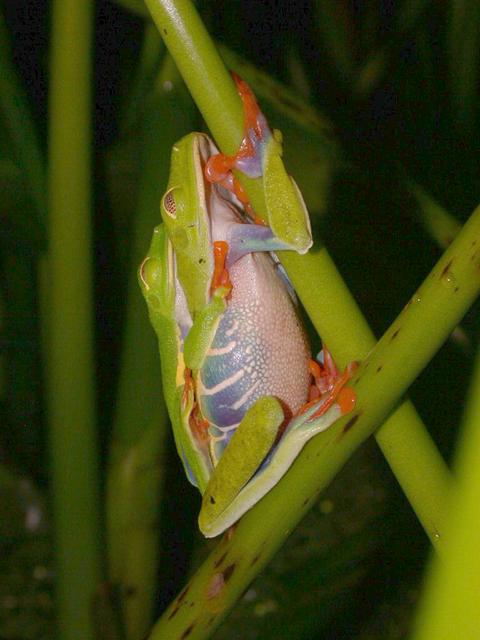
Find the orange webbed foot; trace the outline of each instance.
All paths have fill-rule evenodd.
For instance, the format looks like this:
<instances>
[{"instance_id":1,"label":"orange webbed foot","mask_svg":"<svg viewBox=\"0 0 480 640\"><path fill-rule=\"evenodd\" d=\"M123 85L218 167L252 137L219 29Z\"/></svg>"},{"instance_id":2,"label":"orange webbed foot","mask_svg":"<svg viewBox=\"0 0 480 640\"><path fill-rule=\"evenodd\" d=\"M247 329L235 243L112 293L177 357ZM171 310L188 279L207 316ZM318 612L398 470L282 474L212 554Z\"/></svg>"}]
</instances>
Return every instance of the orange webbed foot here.
<instances>
[{"instance_id":1,"label":"orange webbed foot","mask_svg":"<svg viewBox=\"0 0 480 640\"><path fill-rule=\"evenodd\" d=\"M310 360L309 365L309 369L314 382L311 386L309 394L309 401L301 409L298 413L302 414L319 402L323 397L327 396L317 411L310 416L308 420L312 420L325 414L336 401L340 407L342 416L352 410L355 404L356 396L355 391L350 387L346 386L358 365L354 362L350 363L340 375L333 359L328 349L324 346L323 349L323 363L320 363L315 360Z\"/></svg>"},{"instance_id":2,"label":"orange webbed foot","mask_svg":"<svg viewBox=\"0 0 480 640\"><path fill-rule=\"evenodd\" d=\"M205 177L209 182L219 184L234 194L242 205L250 218L256 224L265 224L261 218L256 214L243 187L231 171L235 169L245 172L250 160L256 166L256 157L259 152L258 144L264 140L265 131L268 127L264 117L248 84L236 74L232 72L244 109L244 135L238 150L235 155L231 156L221 153L216 154L210 157L205 166ZM260 173L247 173L253 177L258 177L262 174L260 169Z\"/></svg>"}]
</instances>

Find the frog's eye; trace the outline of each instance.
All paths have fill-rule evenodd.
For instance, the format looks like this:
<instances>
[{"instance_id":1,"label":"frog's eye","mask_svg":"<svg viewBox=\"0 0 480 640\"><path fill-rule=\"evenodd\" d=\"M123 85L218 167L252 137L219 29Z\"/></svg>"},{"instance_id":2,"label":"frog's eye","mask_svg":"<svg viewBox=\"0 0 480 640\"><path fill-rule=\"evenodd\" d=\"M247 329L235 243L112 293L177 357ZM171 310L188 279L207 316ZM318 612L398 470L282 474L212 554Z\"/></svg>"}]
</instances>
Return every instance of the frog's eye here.
<instances>
[{"instance_id":1,"label":"frog's eye","mask_svg":"<svg viewBox=\"0 0 480 640\"><path fill-rule=\"evenodd\" d=\"M174 192L174 188L172 188L164 195L163 200L163 208L170 218L176 219L176 215L177 209L175 200L173 192Z\"/></svg>"}]
</instances>

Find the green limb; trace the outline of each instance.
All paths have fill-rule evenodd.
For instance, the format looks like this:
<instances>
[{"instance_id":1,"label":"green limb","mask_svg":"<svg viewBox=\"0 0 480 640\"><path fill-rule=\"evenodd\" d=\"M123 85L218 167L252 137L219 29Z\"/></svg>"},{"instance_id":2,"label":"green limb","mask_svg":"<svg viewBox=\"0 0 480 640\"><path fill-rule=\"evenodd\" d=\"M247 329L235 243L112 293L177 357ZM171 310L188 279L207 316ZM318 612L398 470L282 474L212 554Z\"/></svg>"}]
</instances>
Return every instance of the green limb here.
<instances>
[{"instance_id":1,"label":"green limb","mask_svg":"<svg viewBox=\"0 0 480 640\"><path fill-rule=\"evenodd\" d=\"M226 307L225 297L220 295L214 295L206 306L198 313L186 338L184 344L184 357L186 366L194 371L198 371L201 367L215 335L219 320L224 312Z\"/></svg>"},{"instance_id":2,"label":"green limb","mask_svg":"<svg viewBox=\"0 0 480 640\"><path fill-rule=\"evenodd\" d=\"M221 515L224 510L233 500L259 467L261 463L271 449L284 418L283 410L278 400L269 396L260 399L248 410L223 453L207 486L203 498L199 521L200 530L209 538L217 533L211 533L212 525Z\"/></svg>"},{"instance_id":3,"label":"green limb","mask_svg":"<svg viewBox=\"0 0 480 640\"><path fill-rule=\"evenodd\" d=\"M230 503L223 499L221 506L211 503L212 493L203 495L202 513L205 509L205 517L200 513L202 533L207 537L216 537L234 523L273 488L285 474L307 442L333 424L342 415L339 406L335 403L323 416L312 419L309 417L317 411L318 405L314 406L306 413L292 419L278 443L273 450L267 449L269 459L268 464L263 464L265 457L265 450L269 442L273 444L276 434L276 422L268 427L262 447L258 447L257 441L251 453L251 463L247 471L243 452L241 457L231 454L228 446L220 461L222 461L225 453L229 453L232 459L231 463L226 469L226 477L224 482L232 484L232 478L235 471L245 468L241 481L249 480L236 494L233 490L229 493ZM254 437L258 438L259 426L256 424ZM217 482L218 490L223 490L223 485ZM207 519L207 510L211 517ZM266 439L273 437L273 441ZM238 463L234 470L234 463Z\"/></svg>"},{"instance_id":4,"label":"green limb","mask_svg":"<svg viewBox=\"0 0 480 640\"><path fill-rule=\"evenodd\" d=\"M284 242L290 247L301 254L306 253L312 244L312 240L309 216L301 193L293 179L286 172L281 156L281 145L278 139L280 133L276 132L267 144L263 161L263 182L266 206L268 213L268 222L275 236Z\"/></svg>"}]
</instances>

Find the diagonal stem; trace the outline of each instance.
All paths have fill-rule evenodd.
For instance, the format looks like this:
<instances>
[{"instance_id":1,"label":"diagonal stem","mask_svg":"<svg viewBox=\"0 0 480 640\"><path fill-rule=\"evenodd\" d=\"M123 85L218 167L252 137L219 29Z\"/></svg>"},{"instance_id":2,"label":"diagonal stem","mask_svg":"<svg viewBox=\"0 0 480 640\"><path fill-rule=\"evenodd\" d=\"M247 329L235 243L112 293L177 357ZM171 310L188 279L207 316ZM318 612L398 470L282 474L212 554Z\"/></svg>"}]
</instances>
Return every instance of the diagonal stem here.
<instances>
[{"instance_id":1,"label":"diagonal stem","mask_svg":"<svg viewBox=\"0 0 480 640\"><path fill-rule=\"evenodd\" d=\"M194 640L209 637L252 580L276 552L315 500L321 490L327 485L353 452L385 418L460 320L480 291L480 211L479 207L397 318L359 368L352 382L358 395L355 409L308 443L289 471L268 495L242 518L233 532L227 533L187 586L166 611L153 630L151 640L169 637L188 637ZM417 463L416 457L404 460L405 467L416 477L421 472L413 468ZM431 471L425 467L421 470L428 475Z\"/></svg>"}]
</instances>

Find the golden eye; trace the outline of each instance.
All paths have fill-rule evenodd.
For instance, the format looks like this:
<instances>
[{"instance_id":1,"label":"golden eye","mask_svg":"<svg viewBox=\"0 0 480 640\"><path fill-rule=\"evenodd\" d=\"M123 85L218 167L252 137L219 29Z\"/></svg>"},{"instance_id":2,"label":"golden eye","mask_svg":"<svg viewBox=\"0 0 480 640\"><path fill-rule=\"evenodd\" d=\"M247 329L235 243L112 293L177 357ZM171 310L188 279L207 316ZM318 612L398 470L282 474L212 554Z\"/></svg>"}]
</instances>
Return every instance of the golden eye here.
<instances>
[{"instance_id":1,"label":"golden eye","mask_svg":"<svg viewBox=\"0 0 480 640\"><path fill-rule=\"evenodd\" d=\"M174 188L172 188L164 195L163 200L163 207L165 211L171 218L176 219L176 204L175 199L173 194Z\"/></svg>"}]
</instances>

